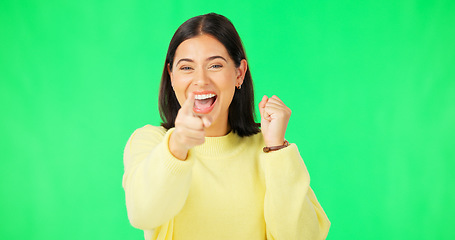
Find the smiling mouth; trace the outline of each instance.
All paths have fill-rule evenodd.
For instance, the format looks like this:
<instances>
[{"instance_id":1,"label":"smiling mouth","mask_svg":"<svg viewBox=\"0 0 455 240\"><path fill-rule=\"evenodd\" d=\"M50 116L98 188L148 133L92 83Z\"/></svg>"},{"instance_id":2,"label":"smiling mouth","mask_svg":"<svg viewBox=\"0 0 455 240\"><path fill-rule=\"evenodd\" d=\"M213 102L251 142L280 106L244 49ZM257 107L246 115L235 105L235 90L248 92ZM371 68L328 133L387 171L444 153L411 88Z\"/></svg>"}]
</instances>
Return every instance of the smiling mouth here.
<instances>
[{"instance_id":1,"label":"smiling mouth","mask_svg":"<svg viewBox=\"0 0 455 240\"><path fill-rule=\"evenodd\" d=\"M196 94L194 103L193 110L195 113L206 114L212 111L213 108L215 104L217 97L217 95L212 93L208 93L210 94Z\"/></svg>"}]
</instances>

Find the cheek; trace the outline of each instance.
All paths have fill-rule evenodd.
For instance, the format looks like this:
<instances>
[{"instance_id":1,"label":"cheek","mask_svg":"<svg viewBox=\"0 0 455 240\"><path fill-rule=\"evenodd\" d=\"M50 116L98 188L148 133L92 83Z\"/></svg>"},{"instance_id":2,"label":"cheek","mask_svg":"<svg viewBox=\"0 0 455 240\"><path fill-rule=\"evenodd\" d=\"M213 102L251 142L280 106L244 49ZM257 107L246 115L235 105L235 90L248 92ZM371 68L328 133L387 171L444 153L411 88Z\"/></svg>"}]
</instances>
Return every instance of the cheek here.
<instances>
[{"instance_id":1,"label":"cheek","mask_svg":"<svg viewBox=\"0 0 455 240\"><path fill-rule=\"evenodd\" d=\"M187 77L180 75L174 75L173 80L172 78L172 83L175 94L180 105L182 105L186 98L186 89L188 88L190 81L188 81Z\"/></svg>"},{"instance_id":2,"label":"cheek","mask_svg":"<svg viewBox=\"0 0 455 240\"><path fill-rule=\"evenodd\" d=\"M223 80L224 81L220 82L220 88L223 89L223 95L224 103L225 105L229 106L232 101L235 91L235 82L236 84L235 78L236 77L231 74L225 74L227 75L223 76Z\"/></svg>"},{"instance_id":3,"label":"cheek","mask_svg":"<svg viewBox=\"0 0 455 240\"><path fill-rule=\"evenodd\" d=\"M183 88L187 85L189 84L190 77L187 73L187 75L183 74L174 74L172 80L172 81L174 88L178 87L179 88Z\"/></svg>"},{"instance_id":4,"label":"cheek","mask_svg":"<svg viewBox=\"0 0 455 240\"><path fill-rule=\"evenodd\" d=\"M233 90L235 87L236 81L235 74L232 72L230 71L223 74L221 75L223 76L219 76L219 79L222 79L222 81L220 81L220 85L222 85L223 89L229 90Z\"/></svg>"}]
</instances>

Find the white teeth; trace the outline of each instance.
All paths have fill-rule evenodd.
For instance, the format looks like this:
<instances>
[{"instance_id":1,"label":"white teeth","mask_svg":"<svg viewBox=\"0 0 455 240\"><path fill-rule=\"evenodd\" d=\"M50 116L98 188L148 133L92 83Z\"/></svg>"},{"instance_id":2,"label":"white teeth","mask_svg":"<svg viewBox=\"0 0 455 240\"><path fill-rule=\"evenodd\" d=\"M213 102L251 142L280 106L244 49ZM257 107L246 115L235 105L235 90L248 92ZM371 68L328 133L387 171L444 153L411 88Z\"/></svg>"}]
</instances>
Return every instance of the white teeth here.
<instances>
[{"instance_id":1,"label":"white teeth","mask_svg":"<svg viewBox=\"0 0 455 240\"><path fill-rule=\"evenodd\" d=\"M202 94L200 95L195 95L195 99L197 100L201 100L211 98L217 95L215 94Z\"/></svg>"}]
</instances>

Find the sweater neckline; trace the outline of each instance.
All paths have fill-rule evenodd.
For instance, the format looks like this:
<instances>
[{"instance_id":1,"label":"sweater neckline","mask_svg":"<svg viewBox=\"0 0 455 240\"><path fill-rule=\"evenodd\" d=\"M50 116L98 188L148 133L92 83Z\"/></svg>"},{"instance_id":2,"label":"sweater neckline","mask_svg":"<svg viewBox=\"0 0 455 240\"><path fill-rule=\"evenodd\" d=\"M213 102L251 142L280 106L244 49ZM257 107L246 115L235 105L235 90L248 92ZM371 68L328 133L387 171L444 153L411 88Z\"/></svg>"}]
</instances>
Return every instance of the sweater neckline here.
<instances>
[{"instance_id":1,"label":"sweater neckline","mask_svg":"<svg viewBox=\"0 0 455 240\"><path fill-rule=\"evenodd\" d=\"M205 137L205 141L204 144L196 146L193 149L196 154L200 157L207 158L223 158L231 156L236 154L244 148L244 144L241 143L242 138L236 134L231 130L229 133L223 136L217 137Z\"/></svg>"}]
</instances>

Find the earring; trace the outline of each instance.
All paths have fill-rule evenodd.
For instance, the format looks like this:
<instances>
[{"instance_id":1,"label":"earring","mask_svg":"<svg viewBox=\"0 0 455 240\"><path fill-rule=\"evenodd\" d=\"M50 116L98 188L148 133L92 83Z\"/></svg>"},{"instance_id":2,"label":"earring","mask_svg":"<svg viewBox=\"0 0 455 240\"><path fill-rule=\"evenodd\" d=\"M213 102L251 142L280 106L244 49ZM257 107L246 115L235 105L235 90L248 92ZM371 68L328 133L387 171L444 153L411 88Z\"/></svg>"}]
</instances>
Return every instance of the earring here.
<instances>
[{"instance_id":1,"label":"earring","mask_svg":"<svg viewBox=\"0 0 455 240\"><path fill-rule=\"evenodd\" d=\"M241 85L240 84L236 86L238 88L236 89L241 89Z\"/></svg>"}]
</instances>

